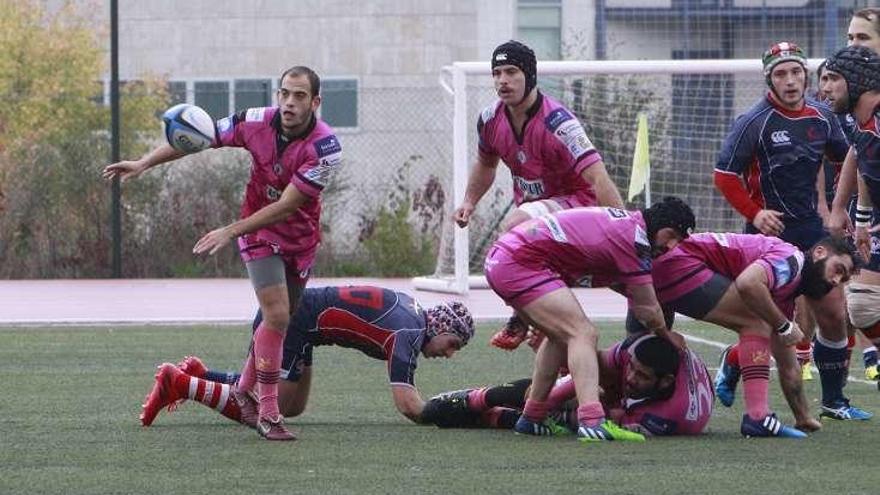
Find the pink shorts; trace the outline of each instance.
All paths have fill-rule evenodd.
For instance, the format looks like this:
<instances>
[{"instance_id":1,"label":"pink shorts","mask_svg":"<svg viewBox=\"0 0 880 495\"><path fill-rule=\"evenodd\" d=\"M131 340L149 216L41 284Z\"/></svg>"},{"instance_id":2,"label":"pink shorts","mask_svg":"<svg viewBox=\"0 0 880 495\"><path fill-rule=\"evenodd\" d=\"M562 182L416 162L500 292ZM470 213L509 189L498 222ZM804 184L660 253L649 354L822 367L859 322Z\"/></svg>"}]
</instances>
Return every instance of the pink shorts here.
<instances>
[{"instance_id":1,"label":"pink shorts","mask_svg":"<svg viewBox=\"0 0 880 495\"><path fill-rule=\"evenodd\" d=\"M516 309L520 309L546 294L567 286L558 273L538 263L522 263L514 259L513 255L504 247L497 245L490 249L484 264L484 271L490 287L509 305Z\"/></svg>"}]
</instances>

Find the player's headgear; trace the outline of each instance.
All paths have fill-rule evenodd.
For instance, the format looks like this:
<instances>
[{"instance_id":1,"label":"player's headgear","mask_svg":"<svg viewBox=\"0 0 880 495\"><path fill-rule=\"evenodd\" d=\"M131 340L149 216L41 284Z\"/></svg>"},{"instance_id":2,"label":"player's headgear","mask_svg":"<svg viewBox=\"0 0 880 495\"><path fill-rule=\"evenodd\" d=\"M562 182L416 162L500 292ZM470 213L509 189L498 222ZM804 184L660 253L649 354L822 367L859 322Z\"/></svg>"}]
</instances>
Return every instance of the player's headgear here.
<instances>
[{"instance_id":1,"label":"player's headgear","mask_svg":"<svg viewBox=\"0 0 880 495\"><path fill-rule=\"evenodd\" d=\"M643 215L648 233L648 238L653 242L658 231L664 228L671 228L677 232L682 238L687 238L693 231L695 227L695 216L689 205L679 198L672 196L666 196L659 202L644 210Z\"/></svg>"},{"instance_id":2,"label":"player's headgear","mask_svg":"<svg viewBox=\"0 0 880 495\"><path fill-rule=\"evenodd\" d=\"M534 51L526 45L515 40L511 40L498 46L494 51L492 55L491 65L492 69L499 66L508 65L512 65L517 67L525 74L525 90L523 99L529 95L532 89L536 87L537 83L537 63Z\"/></svg>"},{"instance_id":3,"label":"player's headgear","mask_svg":"<svg viewBox=\"0 0 880 495\"><path fill-rule=\"evenodd\" d=\"M462 344L466 344L475 333L474 322L473 318L469 310L463 303L456 301L449 302L440 304L430 308L426 309L427 321L426 334L428 338L445 333L449 333L457 336L462 340Z\"/></svg>"},{"instance_id":4,"label":"player's headgear","mask_svg":"<svg viewBox=\"0 0 880 495\"><path fill-rule=\"evenodd\" d=\"M676 375L678 370L680 361L679 352L671 342L664 338L656 336L648 336L638 340L634 345L633 354L640 363L652 369L658 377L669 375Z\"/></svg>"},{"instance_id":5,"label":"player's headgear","mask_svg":"<svg viewBox=\"0 0 880 495\"><path fill-rule=\"evenodd\" d=\"M848 105L847 112L851 113L861 95L868 91L876 90L880 91L880 56L870 48L852 45L841 49L826 60L826 70L840 74L847 81L848 97Z\"/></svg>"},{"instance_id":6,"label":"player's headgear","mask_svg":"<svg viewBox=\"0 0 880 495\"><path fill-rule=\"evenodd\" d=\"M806 71L807 63L807 58L805 53L797 44L790 42L780 42L773 45L765 51L762 58L763 68L763 72L769 86L770 84L770 76L775 66L783 62L792 61L799 63Z\"/></svg>"}]
</instances>

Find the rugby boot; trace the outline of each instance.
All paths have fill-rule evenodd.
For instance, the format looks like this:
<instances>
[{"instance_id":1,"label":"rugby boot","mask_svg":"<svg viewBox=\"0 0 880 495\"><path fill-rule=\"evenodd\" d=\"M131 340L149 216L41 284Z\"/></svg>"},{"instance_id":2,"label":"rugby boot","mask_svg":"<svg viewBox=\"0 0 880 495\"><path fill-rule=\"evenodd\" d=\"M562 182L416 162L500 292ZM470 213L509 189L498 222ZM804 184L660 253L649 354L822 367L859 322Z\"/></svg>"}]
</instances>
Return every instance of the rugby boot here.
<instances>
[{"instance_id":1,"label":"rugby boot","mask_svg":"<svg viewBox=\"0 0 880 495\"><path fill-rule=\"evenodd\" d=\"M824 417L839 420L867 420L873 418L873 413L861 409L850 404L848 399L844 399L836 403L827 405L823 404L820 410L820 418Z\"/></svg>"},{"instance_id":2,"label":"rugby boot","mask_svg":"<svg viewBox=\"0 0 880 495\"><path fill-rule=\"evenodd\" d=\"M150 426L161 409L167 408L169 412L175 410L178 404L186 400L186 396L177 392L175 385L175 379L183 373L174 365L170 363L164 363L158 367L153 386L151 390L147 395L140 415L140 419L143 426Z\"/></svg>"},{"instance_id":3,"label":"rugby boot","mask_svg":"<svg viewBox=\"0 0 880 495\"><path fill-rule=\"evenodd\" d=\"M726 363L727 357L733 346L729 346L721 352L719 367L715 375L714 384L715 393L722 405L726 407L731 407L735 399L735 392L740 376L740 367Z\"/></svg>"},{"instance_id":4,"label":"rugby boot","mask_svg":"<svg viewBox=\"0 0 880 495\"><path fill-rule=\"evenodd\" d=\"M273 419L259 417L256 428L258 433L264 438L271 441L292 441L297 439L296 435L292 432L288 430L284 424L283 417L280 415Z\"/></svg>"},{"instance_id":5,"label":"rugby boot","mask_svg":"<svg viewBox=\"0 0 880 495\"><path fill-rule=\"evenodd\" d=\"M589 443L605 441L624 441L645 442L645 436L639 433L627 430L607 419L597 427L589 427L582 424L579 426L577 434L581 443Z\"/></svg>"},{"instance_id":6,"label":"rugby boot","mask_svg":"<svg viewBox=\"0 0 880 495\"><path fill-rule=\"evenodd\" d=\"M747 414L743 415L741 426L741 433L745 438L760 437L804 438L808 438L807 434L793 427L783 424L778 418L775 413L771 413L760 420L755 420L749 417Z\"/></svg>"}]
</instances>

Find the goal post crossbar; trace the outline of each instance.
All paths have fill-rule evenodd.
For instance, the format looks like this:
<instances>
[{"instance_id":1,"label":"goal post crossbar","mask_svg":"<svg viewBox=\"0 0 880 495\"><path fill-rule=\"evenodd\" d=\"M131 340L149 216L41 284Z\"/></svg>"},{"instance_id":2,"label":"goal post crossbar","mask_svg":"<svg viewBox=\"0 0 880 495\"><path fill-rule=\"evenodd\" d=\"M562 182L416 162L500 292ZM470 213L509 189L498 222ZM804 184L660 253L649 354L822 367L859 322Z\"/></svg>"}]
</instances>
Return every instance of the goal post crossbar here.
<instances>
[{"instance_id":1,"label":"goal post crossbar","mask_svg":"<svg viewBox=\"0 0 880 495\"><path fill-rule=\"evenodd\" d=\"M538 73L547 76L595 75L726 74L746 73L761 74L762 64L759 59L704 59L697 60L541 61L537 63ZM453 168L452 183L454 208L462 203L465 196L469 168L468 159L468 122L472 117L467 110L467 76L472 75L491 75L490 62L456 62L442 69L441 74L451 74L451 86L441 79L441 85L453 94L453 118L452 147ZM412 282L416 289L450 293L467 294L470 287L486 286L483 276L471 276L468 265L469 258L468 229L455 227L453 239L454 261L454 273L444 277L433 276L415 277ZM808 68L814 70L820 65L823 59L808 59Z\"/></svg>"}]
</instances>

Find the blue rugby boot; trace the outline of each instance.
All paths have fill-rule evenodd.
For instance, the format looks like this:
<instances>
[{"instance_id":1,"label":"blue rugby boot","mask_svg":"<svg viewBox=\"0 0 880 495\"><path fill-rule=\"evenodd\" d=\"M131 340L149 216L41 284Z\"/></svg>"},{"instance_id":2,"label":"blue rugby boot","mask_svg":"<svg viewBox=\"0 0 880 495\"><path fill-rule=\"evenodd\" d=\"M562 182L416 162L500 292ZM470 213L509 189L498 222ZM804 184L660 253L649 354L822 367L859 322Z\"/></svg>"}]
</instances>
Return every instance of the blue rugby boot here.
<instances>
[{"instance_id":1,"label":"blue rugby boot","mask_svg":"<svg viewBox=\"0 0 880 495\"><path fill-rule=\"evenodd\" d=\"M716 395L721 403L726 407L731 407L735 399L735 392L740 376L740 368L726 363L727 357L733 346L732 344L723 350L720 357L720 363L714 379L714 387Z\"/></svg>"},{"instance_id":2,"label":"blue rugby boot","mask_svg":"<svg viewBox=\"0 0 880 495\"><path fill-rule=\"evenodd\" d=\"M743 415L741 426L741 433L745 438L760 437L772 437L795 438L800 439L809 437L807 434L793 427L783 424L778 418L775 413L771 413L760 420L753 420L747 414Z\"/></svg>"},{"instance_id":3,"label":"blue rugby boot","mask_svg":"<svg viewBox=\"0 0 880 495\"><path fill-rule=\"evenodd\" d=\"M873 418L873 413L861 409L850 404L848 399L842 399L841 401L828 405L822 404L820 412L820 418L825 417L838 420L867 420Z\"/></svg>"}]
</instances>

